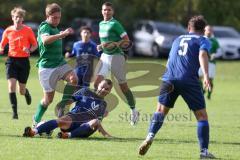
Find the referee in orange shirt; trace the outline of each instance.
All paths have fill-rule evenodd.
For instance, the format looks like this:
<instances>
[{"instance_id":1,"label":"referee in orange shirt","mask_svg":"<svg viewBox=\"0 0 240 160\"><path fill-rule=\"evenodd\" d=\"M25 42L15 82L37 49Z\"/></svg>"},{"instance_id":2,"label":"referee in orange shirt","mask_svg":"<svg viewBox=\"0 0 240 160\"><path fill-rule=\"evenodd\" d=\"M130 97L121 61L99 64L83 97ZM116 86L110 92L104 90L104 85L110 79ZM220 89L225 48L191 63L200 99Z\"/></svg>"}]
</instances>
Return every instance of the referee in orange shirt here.
<instances>
[{"instance_id":1,"label":"referee in orange shirt","mask_svg":"<svg viewBox=\"0 0 240 160\"><path fill-rule=\"evenodd\" d=\"M31 103L31 97L26 85L29 76L30 68L30 64L29 59L30 53L37 49L37 42L34 34L31 28L23 24L23 21L26 11L20 7L15 7L11 12L12 20L14 24L10 26L4 31L0 45L0 54L3 54L4 48L8 42L9 46L8 58L6 62L6 74L8 82L9 97L10 101L13 111L13 119L18 119L17 105L16 88L16 84L18 80L20 94L25 96L26 101L29 106Z\"/></svg>"}]
</instances>

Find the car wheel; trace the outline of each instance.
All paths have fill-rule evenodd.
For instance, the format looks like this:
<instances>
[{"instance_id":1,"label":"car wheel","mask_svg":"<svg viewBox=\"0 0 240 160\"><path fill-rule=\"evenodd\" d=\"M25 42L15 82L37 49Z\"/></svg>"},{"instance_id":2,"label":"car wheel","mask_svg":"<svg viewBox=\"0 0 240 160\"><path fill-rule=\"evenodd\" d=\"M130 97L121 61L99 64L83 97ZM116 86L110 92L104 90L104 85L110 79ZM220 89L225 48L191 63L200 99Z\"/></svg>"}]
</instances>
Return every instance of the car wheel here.
<instances>
[{"instance_id":1,"label":"car wheel","mask_svg":"<svg viewBox=\"0 0 240 160\"><path fill-rule=\"evenodd\" d=\"M159 46L157 44L153 44L152 49L152 55L154 58L158 58L159 56Z\"/></svg>"}]
</instances>

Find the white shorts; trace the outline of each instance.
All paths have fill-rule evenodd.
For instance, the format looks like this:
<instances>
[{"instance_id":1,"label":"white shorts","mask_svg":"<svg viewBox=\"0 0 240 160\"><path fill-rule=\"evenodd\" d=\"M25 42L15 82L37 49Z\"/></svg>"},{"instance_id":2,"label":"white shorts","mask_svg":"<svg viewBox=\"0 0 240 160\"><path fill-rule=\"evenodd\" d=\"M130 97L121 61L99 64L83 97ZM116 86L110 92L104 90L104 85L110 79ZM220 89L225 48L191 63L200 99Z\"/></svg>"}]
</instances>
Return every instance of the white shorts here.
<instances>
[{"instance_id":1,"label":"white shorts","mask_svg":"<svg viewBox=\"0 0 240 160\"><path fill-rule=\"evenodd\" d=\"M68 64L64 64L64 65L54 68L40 68L38 71L40 83L45 93L46 92L50 92L54 91L58 81L64 78L66 74L73 70L72 69Z\"/></svg>"},{"instance_id":2,"label":"white shorts","mask_svg":"<svg viewBox=\"0 0 240 160\"><path fill-rule=\"evenodd\" d=\"M215 77L216 71L216 65L213 63L209 62L208 65L209 78L213 79ZM203 75L201 68L200 68L198 73L199 77L202 77Z\"/></svg>"},{"instance_id":3,"label":"white shorts","mask_svg":"<svg viewBox=\"0 0 240 160\"><path fill-rule=\"evenodd\" d=\"M125 83L126 81L126 61L124 56L119 54L117 55L110 55L103 53L101 56L99 63L96 69L96 75L100 75L104 77L105 79L109 74L111 72L113 74L118 81L119 84Z\"/></svg>"}]
</instances>

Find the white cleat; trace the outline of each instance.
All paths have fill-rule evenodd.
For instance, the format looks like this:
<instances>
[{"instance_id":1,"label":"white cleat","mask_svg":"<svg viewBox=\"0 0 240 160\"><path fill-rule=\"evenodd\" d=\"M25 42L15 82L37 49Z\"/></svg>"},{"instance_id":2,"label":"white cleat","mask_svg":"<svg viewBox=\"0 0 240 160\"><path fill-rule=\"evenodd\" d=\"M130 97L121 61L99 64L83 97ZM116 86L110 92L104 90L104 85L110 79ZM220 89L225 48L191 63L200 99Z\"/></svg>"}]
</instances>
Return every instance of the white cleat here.
<instances>
[{"instance_id":1,"label":"white cleat","mask_svg":"<svg viewBox=\"0 0 240 160\"><path fill-rule=\"evenodd\" d=\"M34 115L32 118L32 128L35 129L36 128L38 124L35 120Z\"/></svg>"},{"instance_id":2,"label":"white cleat","mask_svg":"<svg viewBox=\"0 0 240 160\"><path fill-rule=\"evenodd\" d=\"M140 113L135 109L132 109L131 112L130 118L130 122L132 126L136 125L139 119L139 117Z\"/></svg>"},{"instance_id":3,"label":"white cleat","mask_svg":"<svg viewBox=\"0 0 240 160\"><path fill-rule=\"evenodd\" d=\"M216 159L216 158L212 153L208 152L208 150L207 149L203 149L200 153L200 159Z\"/></svg>"}]
</instances>

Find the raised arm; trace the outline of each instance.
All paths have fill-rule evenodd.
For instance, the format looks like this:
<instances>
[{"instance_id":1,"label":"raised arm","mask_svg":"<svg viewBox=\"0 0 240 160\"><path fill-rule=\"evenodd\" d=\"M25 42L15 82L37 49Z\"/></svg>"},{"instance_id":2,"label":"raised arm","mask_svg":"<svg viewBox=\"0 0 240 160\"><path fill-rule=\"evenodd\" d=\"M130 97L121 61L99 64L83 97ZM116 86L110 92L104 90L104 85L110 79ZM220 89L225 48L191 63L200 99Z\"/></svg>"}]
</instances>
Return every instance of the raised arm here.
<instances>
[{"instance_id":1,"label":"raised arm","mask_svg":"<svg viewBox=\"0 0 240 160\"><path fill-rule=\"evenodd\" d=\"M54 35L44 35L46 34L41 35L41 39L42 39L44 45L50 44L57 40L64 38L69 35L73 33L73 29L71 28L67 28L66 30L62 31L58 34Z\"/></svg>"}]
</instances>

